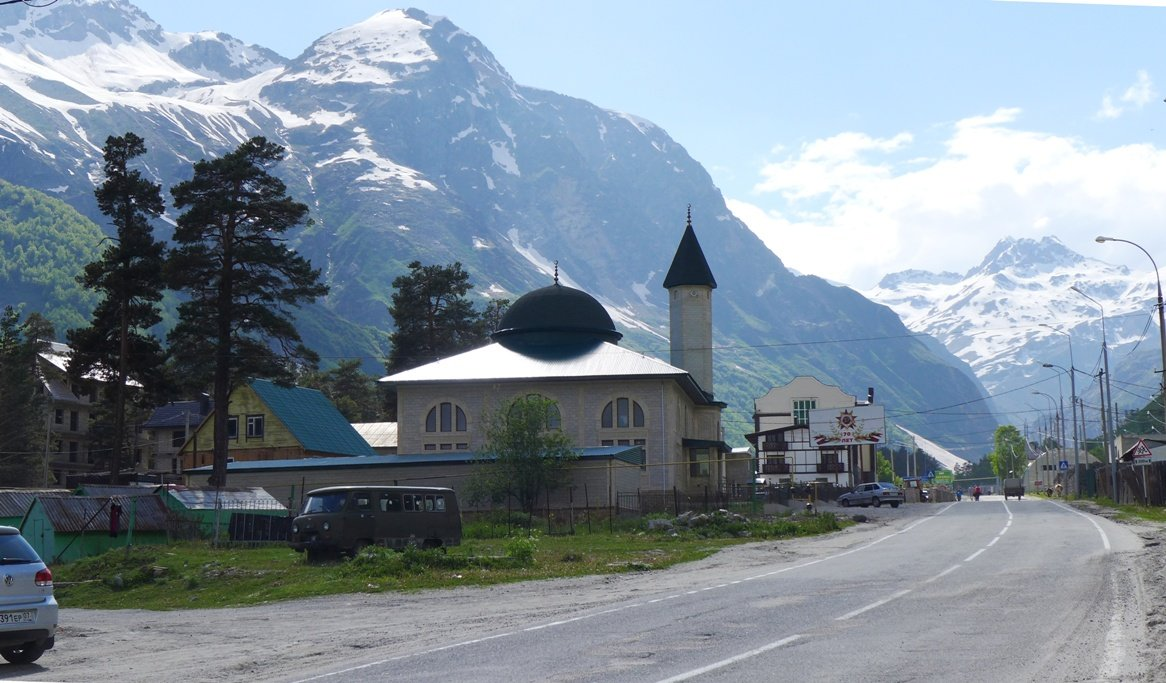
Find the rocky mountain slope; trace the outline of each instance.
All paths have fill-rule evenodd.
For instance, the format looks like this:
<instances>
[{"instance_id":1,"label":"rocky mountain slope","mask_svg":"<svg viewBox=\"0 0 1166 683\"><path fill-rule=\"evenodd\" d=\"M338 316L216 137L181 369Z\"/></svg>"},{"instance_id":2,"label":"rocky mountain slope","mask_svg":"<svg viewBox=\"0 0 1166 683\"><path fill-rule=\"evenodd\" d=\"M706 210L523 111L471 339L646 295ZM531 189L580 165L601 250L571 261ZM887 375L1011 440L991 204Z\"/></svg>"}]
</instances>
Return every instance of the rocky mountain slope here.
<instances>
[{"instance_id":1,"label":"rocky mountain slope","mask_svg":"<svg viewBox=\"0 0 1166 683\"><path fill-rule=\"evenodd\" d=\"M720 287L715 294L716 396L730 405L726 438L736 444L751 429L752 399L800 374L814 375L861 398L871 386L894 420L978 460L995 426L974 376L941 345L909 334L892 311L817 278L794 276L730 211L706 171L662 129L634 115L605 110L577 98L517 85L484 45L449 20L417 10L390 10L320 38L292 61L219 33L170 34L125 0L78 0L38 9L15 4L0 14L0 178L57 196L100 223L91 194L100 172L100 147L107 136L133 131L148 141L148 170L166 187L189 176L191 162L227 151L249 136L261 134L289 148L279 172L295 198L310 203L314 224L297 235L295 247L323 269L332 288L329 298L300 316L304 337L326 358L361 358L375 371L384 355L391 282L414 259L433 264L460 261L472 275L478 295L513 298L550 282L555 261L564 282L590 292L607 306L625 334L625 345L667 359L667 304L661 283L691 207L694 226Z\"/></svg>"},{"instance_id":2,"label":"rocky mountain slope","mask_svg":"<svg viewBox=\"0 0 1166 683\"><path fill-rule=\"evenodd\" d=\"M1018 425L1040 422L1051 411L1047 398L1032 393L1039 391L1065 401L1066 420L1071 419L1071 389L1067 369L1075 368L1077 394L1084 400L1089 434L1099 434L1101 394L1097 376L1104 366L1101 350L1103 312L1110 373L1110 384L1119 413L1143 408L1159 390L1161 355L1156 305L1157 295L1154 273L1136 272L1077 254L1052 236L1038 240L1005 238L978 265L965 274L906 271L889 275L864 296L894 308L910 330L932 336L969 365L991 395L994 406L1004 420ZM1044 368L1045 362L1061 368Z\"/></svg>"}]
</instances>

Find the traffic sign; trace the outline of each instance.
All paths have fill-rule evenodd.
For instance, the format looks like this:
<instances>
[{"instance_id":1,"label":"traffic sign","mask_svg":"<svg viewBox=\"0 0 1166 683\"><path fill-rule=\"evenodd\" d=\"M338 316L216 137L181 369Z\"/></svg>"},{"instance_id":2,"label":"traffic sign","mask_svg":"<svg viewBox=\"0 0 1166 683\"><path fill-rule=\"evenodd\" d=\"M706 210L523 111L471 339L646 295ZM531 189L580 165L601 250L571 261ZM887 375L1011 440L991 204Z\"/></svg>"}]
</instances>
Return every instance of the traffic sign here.
<instances>
[{"instance_id":1,"label":"traffic sign","mask_svg":"<svg viewBox=\"0 0 1166 683\"><path fill-rule=\"evenodd\" d=\"M1069 462L1066 460L1060 460L1058 466L1060 471L1067 471L1069 468Z\"/></svg>"},{"instance_id":2,"label":"traffic sign","mask_svg":"<svg viewBox=\"0 0 1166 683\"><path fill-rule=\"evenodd\" d=\"M1142 465L1151 463L1152 458L1152 454L1150 449L1145 443L1143 439L1139 439L1132 451L1132 458L1134 463Z\"/></svg>"}]
</instances>

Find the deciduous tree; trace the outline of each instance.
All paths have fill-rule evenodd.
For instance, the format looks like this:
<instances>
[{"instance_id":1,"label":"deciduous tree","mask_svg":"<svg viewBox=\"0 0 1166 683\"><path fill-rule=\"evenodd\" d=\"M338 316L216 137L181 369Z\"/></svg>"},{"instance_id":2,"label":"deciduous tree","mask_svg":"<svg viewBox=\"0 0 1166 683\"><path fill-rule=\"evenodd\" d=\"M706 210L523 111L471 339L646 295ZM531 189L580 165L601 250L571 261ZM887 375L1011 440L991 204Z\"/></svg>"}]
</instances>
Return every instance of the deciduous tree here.
<instances>
[{"instance_id":1,"label":"deciduous tree","mask_svg":"<svg viewBox=\"0 0 1166 683\"><path fill-rule=\"evenodd\" d=\"M178 219L167 267L169 285L189 298L179 306L179 322L167 338L178 368L213 387L214 410L213 485L224 486L227 466L229 395L236 384L256 376L289 384L304 367L314 367L318 356L303 345L290 310L326 294L328 290L309 261L289 248L285 233L307 221L308 207L287 196L285 184L269 172L285 155L282 147L256 136L220 158L195 162L193 178L171 188L176 208L185 209Z\"/></svg>"},{"instance_id":2,"label":"deciduous tree","mask_svg":"<svg viewBox=\"0 0 1166 683\"><path fill-rule=\"evenodd\" d=\"M478 452L479 466L469 486L471 500L500 502L512 497L526 514L532 514L541 494L556 490L569 482L569 464L578 457L570 438L560 428L560 412L555 402L543 396L532 394L516 398L503 404L483 417L485 426L485 442Z\"/></svg>"},{"instance_id":3,"label":"deciduous tree","mask_svg":"<svg viewBox=\"0 0 1166 683\"><path fill-rule=\"evenodd\" d=\"M154 238L151 221L161 215L164 209L160 186L144 178L139 170L130 168L130 162L146 153L144 141L130 131L123 136L107 138L104 150L105 181L94 191L99 208L110 220L116 231L98 260L86 265L77 281L86 288L98 292L102 297L95 309L89 326L68 331L67 337L71 350L68 373L77 382L96 376L104 387L105 407L110 419L107 448L111 484L118 483L127 439L126 418L130 381L149 390L138 395L161 393L165 356L159 341L148 329L162 321L158 306L165 288L161 279L165 246Z\"/></svg>"},{"instance_id":4,"label":"deciduous tree","mask_svg":"<svg viewBox=\"0 0 1166 683\"><path fill-rule=\"evenodd\" d=\"M1027 465L1027 450L1024 438L1016 427L1011 425L1005 425L997 428L994 434L994 449L989 455L994 474L998 477L1002 478L1022 476Z\"/></svg>"}]
</instances>

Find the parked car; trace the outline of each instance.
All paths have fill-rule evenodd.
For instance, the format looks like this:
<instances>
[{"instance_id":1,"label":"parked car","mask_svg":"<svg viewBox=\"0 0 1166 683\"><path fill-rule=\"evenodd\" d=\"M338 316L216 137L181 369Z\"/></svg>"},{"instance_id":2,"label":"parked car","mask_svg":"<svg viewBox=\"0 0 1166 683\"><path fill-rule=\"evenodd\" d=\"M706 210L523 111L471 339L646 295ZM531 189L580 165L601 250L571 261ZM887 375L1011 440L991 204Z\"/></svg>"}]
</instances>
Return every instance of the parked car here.
<instances>
[{"instance_id":1,"label":"parked car","mask_svg":"<svg viewBox=\"0 0 1166 683\"><path fill-rule=\"evenodd\" d=\"M893 484L885 482L862 483L851 491L838 496L838 503L845 507L855 505L865 507L872 505L879 508L884 502L895 508L905 501L905 496L902 490Z\"/></svg>"},{"instance_id":2,"label":"parked car","mask_svg":"<svg viewBox=\"0 0 1166 683\"><path fill-rule=\"evenodd\" d=\"M12 664L26 664L36 661L45 651L54 647L58 616L58 605L54 597L52 573L33 548L20 534L18 529L8 526L0 526L0 656Z\"/></svg>"}]
</instances>

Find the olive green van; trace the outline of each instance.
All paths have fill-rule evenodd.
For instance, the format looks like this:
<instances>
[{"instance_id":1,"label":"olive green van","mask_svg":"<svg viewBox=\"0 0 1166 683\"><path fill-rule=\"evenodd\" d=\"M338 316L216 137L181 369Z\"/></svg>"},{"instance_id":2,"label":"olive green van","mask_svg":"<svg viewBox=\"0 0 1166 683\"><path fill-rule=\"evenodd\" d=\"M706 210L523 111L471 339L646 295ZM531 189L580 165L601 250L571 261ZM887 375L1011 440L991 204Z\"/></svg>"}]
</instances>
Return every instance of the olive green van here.
<instances>
[{"instance_id":1,"label":"olive green van","mask_svg":"<svg viewBox=\"0 0 1166 683\"><path fill-rule=\"evenodd\" d=\"M433 487L382 486L335 486L310 491L298 516L292 521L290 546L298 552L307 552L309 560L337 553L354 555L365 546L376 545L399 549L408 546L427 548L460 545L462 526L457 499L453 489Z\"/></svg>"}]
</instances>

